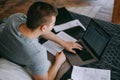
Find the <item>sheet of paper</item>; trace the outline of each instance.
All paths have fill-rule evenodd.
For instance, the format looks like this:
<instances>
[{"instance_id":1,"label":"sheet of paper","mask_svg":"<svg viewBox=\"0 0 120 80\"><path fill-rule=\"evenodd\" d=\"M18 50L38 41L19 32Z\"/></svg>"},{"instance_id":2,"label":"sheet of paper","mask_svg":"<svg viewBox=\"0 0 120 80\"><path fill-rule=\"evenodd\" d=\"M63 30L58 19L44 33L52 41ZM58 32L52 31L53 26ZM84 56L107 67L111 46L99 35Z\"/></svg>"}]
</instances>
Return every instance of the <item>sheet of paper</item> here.
<instances>
[{"instance_id":1,"label":"sheet of paper","mask_svg":"<svg viewBox=\"0 0 120 80\"><path fill-rule=\"evenodd\" d=\"M44 45L48 51L54 55L56 55L56 53L62 51L64 48L58 44L52 41L48 40L47 42L43 43L43 47ZM72 37L65 33L65 32L62 31L60 32L56 35L66 41L74 41L72 42L78 41L76 39Z\"/></svg>"},{"instance_id":2,"label":"sheet of paper","mask_svg":"<svg viewBox=\"0 0 120 80\"><path fill-rule=\"evenodd\" d=\"M75 19L77 20L74 20L67 22L66 23L54 26L54 30L57 32L71 28L78 26L82 27L85 31L86 29L79 20Z\"/></svg>"},{"instance_id":3,"label":"sheet of paper","mask_svg":"<svg viewBox=\"0 0 120 80\"><path fill-rule=\"evenodd\" d=\"M100 69L93 68L89 68L83 67L73 66L73 69L71 77L73 80L110 80L110 70Z\"/></svg>"}]
</instances>

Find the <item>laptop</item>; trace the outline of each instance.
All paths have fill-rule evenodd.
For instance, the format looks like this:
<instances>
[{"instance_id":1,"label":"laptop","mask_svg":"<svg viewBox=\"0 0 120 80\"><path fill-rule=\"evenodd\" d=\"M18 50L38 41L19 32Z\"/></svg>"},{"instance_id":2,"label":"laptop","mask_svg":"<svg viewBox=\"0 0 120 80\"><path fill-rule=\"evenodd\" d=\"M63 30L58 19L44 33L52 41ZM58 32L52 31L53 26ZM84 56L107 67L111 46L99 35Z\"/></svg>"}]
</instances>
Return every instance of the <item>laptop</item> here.
<instances>
[{"instance_id":1,"label":"laptop","mask_svg":"<svg viewBox=\"0 0 120 80\"><path fill-rule=\"evenodd\" d=\"M78 66L88 64L94 62L99 61L104 51L108 44L111 39L111 37L99 24L92 19L91 20L88 26L87 27L87 28L82 37L83 38L80 38L77 42L83 46L83 50L81 51L77 49L75 49L75 50L77 54L74 54L67 51L65 51L66 56L68 60L71 64L72 65L76 65Z\"/></svg>"}]
</instances>

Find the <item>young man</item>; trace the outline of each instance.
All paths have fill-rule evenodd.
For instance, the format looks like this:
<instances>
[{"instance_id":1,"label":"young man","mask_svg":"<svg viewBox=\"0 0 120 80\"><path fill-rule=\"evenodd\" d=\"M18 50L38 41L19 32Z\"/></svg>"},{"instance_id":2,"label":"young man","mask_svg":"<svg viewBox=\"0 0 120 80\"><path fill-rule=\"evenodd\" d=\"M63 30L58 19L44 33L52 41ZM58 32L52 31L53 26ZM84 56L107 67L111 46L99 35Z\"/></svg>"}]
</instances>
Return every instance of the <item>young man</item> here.
<instances>
[{"instance_id":1,"label":"young man","mask_svg":"<svg viewBox=\"0 0 120 80\"><path fill-rule=\"evenodd\" d=\"M53 41L59 44L69 51L74 53L76 52L72 49L74 48L78 48L79 49L83 48L78 44L73 42L68 42L61 39L51 32L52 29L55 23L57 14L57 9L51 5L47 3L41 2L35 2L35 3L31 5L28 11L27 16L27 18L24 14L20 13L17 13L9 17L8 21L6 22L5 27L1 33L0 34L0 55L1 55L7 59L18 64L23 65L29 68L32 72L33 78L36 80L54 80L55 77L57 72L66 59L66 58L63 52L61 52L56 55L54 64L51 67L47 58L47 54L46 50L38 41L38 37L40 36L46 39L52 40Z\"/></svg>"}]
</instances>

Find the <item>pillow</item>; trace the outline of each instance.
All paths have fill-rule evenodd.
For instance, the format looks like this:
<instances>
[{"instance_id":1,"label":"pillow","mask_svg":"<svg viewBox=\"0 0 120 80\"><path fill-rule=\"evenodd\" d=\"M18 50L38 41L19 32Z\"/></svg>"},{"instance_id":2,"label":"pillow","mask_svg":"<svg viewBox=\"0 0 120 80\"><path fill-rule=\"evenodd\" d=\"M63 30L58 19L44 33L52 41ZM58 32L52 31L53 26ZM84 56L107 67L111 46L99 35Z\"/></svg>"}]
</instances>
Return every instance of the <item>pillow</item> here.
<instances>
[{"instance_id":1,"label":"pillow","mask_svg":"<svg viewBox=\"0 0 120 80\"><path fill-rule=\"evenodd\" d=\"M29 74L25 71L25 69L18 65L7 60L3 58L0 58L0 80L32 80L32 79Z\"/></svg>"}]
</instances>

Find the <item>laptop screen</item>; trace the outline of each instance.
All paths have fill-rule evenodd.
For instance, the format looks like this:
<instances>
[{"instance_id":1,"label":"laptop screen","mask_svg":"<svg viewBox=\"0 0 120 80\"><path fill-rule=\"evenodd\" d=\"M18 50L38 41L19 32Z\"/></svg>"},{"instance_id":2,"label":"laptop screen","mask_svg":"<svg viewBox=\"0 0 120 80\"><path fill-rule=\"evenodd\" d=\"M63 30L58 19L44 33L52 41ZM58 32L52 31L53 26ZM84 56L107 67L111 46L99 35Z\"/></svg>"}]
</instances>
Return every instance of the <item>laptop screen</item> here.
<instances>
[{"instance_id":1,"label":"laptop screen","mask_svg":"<svg viewBox=\"0 0 120 80\"><path fill-rule=\"evenodd\" d=\"M104 49L109 41L111 37L97 24L94 20L91 20L84 35L83 34L83 38L82 38L89 47L91 49L96 53L97 53L97 56L101 56L101 54Z\"/></svg>"}]
</instances>

